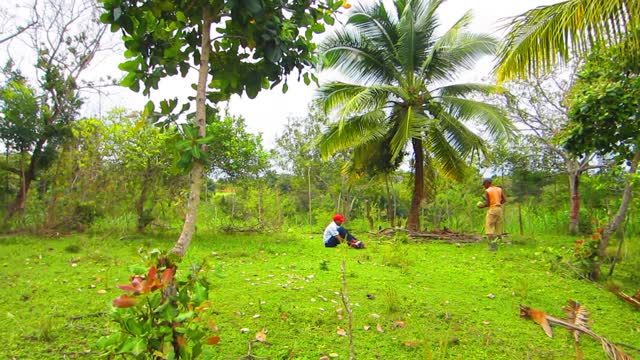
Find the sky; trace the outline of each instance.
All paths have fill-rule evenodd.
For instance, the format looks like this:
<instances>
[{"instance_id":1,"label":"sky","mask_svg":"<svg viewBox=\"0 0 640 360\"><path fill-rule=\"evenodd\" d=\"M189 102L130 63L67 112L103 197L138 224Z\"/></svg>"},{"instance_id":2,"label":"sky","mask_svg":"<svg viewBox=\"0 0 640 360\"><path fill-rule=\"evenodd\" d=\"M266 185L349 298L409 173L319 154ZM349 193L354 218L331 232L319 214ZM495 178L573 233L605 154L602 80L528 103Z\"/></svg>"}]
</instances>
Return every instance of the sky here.
<instances>
[{"instance_id":1,"label":"sky","mask_svg":"<svg viewBox=\"0 0 640 360\"><path fill-rule=\"evenodd\" d=\"M255 99L249 99L245 96L233 96L228 105L231 114L244 116L249 132L262 133L265 148L274 148L276 137L281 134L289 118L302 118L306 115L316 87L314 84L307 86L296 81L296 72L288 81L289 89L286 95L282 93L281 87L261 91ZM506 18L520 14L534 7L559 2L556 0L447 0L440 8L439 16L443 28L450 26L466 12L472 10L473 20L470 31L489 33L497 37L502 37L500 28ZM193 95L190 84L195 82L195 78L191 77L184 79L178 76L161 81L159 90L152 92L151 97L147 98L140 93L136 93L124 88L112 88L105 91L109 93L98 95L87 95L86 105L83 109L83 116L104 116L112 107L123 107L133 110L141 110L145 103L150 99L156 102L166 98L178 97L182 98ZM120 54L108 53L104 56L94 58L91 65L91 75L96 76L110 75L117 78L122 75L116 65L125 59ZM493 65L493 58L481 59L473 71L460 75L460 80L467 82L486 82ZM1 6L10 13L13 5L31 2L27 0L10 0ZM321 83L329 79L333 80L335 75L319 73L318 77ZM13 42L9 45L15 47L12 56L16 56L15 46L19 46L19 42ZM0 60L4 64L4 57L0 48ZM354 4L358 2L354 0L349 2Z\"/></svg>"}]
</instances>

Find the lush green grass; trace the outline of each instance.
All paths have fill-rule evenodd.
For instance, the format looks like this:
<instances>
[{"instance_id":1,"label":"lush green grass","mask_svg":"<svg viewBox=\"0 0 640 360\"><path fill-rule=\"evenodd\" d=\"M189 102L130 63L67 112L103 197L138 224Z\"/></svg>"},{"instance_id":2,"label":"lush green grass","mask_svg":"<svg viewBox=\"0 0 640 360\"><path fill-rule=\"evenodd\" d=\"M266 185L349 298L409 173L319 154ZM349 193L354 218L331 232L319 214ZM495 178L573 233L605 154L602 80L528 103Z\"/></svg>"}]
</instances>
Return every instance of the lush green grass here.
<instances>
[{"instance_id":1,"label":"lush green grass","mask_svg":"<svg viewBox=\"0 0 640 360\"><path fill-rule=\"evenodd\" d=\"M572 240L567 238L520 240L493 253L486 251L485 244L407 243L368 239L369 248L364 250L342 248L326 249L321 244L320 235L296 235L290 233L261 235L198 235L177 275L184 276L190 264L208 262L212 304L210 318L219 328L220 344L206 347L206 359L232 359L247 355L249 341L262 329L266 329L269 347L256 343L252 354L277 359L316 359L335 352L343 359L349 358L349 338L337 334L338 328L347 329L347 316L339 295L343 287L340 264L345 261L347 288L353 312L353 338L358 359L575 359L575 350L568 331L555 327L555 338L549 339L536 323L518 318L518 304L524 304L563 318L562 309L568 299L577 300L591 310L592 330L612 341L640 347L640 313L607 291L554 269L549 260L564 241L570 248ZM127 282L131 265L140 265L139 248L169 249L177 235L164 237L115 239L108 236L75 236L64 238L0 237L0 334L0 358L33 359L96 358L95 340L113 330L108 315L112 300L123 293L114 285ZM585 359L606 359L598 343L584 336L581 346ZM627 348L637 358L639 353ZM378 323L384 332L376 330Z\"/></svg>"}]
</instances>

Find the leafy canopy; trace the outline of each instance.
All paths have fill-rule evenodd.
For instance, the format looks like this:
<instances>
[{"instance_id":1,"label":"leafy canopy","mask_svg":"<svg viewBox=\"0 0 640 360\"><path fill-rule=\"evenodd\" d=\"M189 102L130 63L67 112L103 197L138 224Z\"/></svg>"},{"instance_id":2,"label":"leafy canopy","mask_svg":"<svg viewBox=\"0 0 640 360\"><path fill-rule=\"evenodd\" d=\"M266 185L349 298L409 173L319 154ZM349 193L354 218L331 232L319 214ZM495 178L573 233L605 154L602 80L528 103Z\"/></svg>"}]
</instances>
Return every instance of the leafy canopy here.
<instances>
[{"instance_id":1,"label":"leafy canopy","mask_svg":"<svg viewBox=\"0 0 640 360\"><path fill-rule=\"evenodd\" d=\"M591 55L580 72L579 77L574 86L570 100L571 105L569 115L571 123L568 135L565 141L565 146L569 151L579 154L594 151L604 155L610 154L616 156L620 159L630 159L640 146L640 128L637 121L640 116L640 65L632 54L621 52L619 48L602 48Z\"/></svg>"},{"instance_id":2,"label":"leafy canopy","mask_svg":"<svg viewBox=\"0 0 640 360\"><path fill-rule=\"evenodd\" d=\"M253 99L262 88L272 88L297 69L307 83L315 77L305 68L312 64L314 47L312 40L313 34L324 32L324 23L333 24L333 14L343 3L332 0L319 4L311 1L257 0L179 0L175 1L159 0L102 0L105 11L100 18L103 22L111 25L111 31L122 31L127 61L121 64L120 68L128 73L122 81L123 85L135 91L143 90L144 95L157 88L162 77L177 75L186 76L192 64L200 64L203 10L207 8L215 26L212 53L209 61L211 79L207 99L213 102L229 99L231 95L245 93ZM287 90L286 81L283 90Z\"/></svg>"}]
</instances>

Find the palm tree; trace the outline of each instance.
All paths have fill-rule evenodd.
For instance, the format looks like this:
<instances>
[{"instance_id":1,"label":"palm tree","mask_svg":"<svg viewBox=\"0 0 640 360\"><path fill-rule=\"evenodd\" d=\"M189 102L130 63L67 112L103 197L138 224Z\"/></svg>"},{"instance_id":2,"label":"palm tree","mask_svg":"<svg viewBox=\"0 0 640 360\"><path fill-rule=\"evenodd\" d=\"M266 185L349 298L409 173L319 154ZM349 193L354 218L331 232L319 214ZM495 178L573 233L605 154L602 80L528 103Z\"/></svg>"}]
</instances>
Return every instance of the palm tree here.
<instances>
[{"instance_id":1,"label":"palm tree","mask_svg":"<svg viewBox=\"0 0 640 360\"><path fill-rule=\"evenodd\" d=\"M419 210L425 195L425 175L437 170L446 177L459 180L463 178L466 168L465 158L478 151L486 152L482 138L464 124L469 121L477 121L492 137L512 133L512 125L498 108L467 97L473 93L494 94L501 90L496 86L480 84L454 83L455 78L462 71L471 69L478 58L494 53L498 43L492 37L465 31L472 18L468 12L438 38L436 34L439 23L435 12L444 0L395 0L393 9L387 10L381 0L372 5L359 5L352 10L346 27L331 34L321 46L324 57L323 69L335 69L343 73L351 82L334 81L321 86L317 95L327 112L335 111L340 118L322 136L319 142L322 154L325 158L340 150L352 149L352 169L372 168L387 171L389 167L398 167L408 143L412 144L414 185L412 202L406 226L410 230L420 230Z\"/></svg>"},{"instance_id":2,"label":"palm tree","mask_svg":"<svg viewBox=\"0 0 640 360\"><path fill-rule=\"evenodd\" d=\"M591 47L598 43L609 45L625 42L625 51L637 54L640 50L640 0L567 0L552 5L535 8L513 18L506 27L507 31L506 42L500 51L498 65L495 70L499 81L549 72L556 63L569 60L571 55L581 57L589 53Z\"/></svg>"}]
</instances>

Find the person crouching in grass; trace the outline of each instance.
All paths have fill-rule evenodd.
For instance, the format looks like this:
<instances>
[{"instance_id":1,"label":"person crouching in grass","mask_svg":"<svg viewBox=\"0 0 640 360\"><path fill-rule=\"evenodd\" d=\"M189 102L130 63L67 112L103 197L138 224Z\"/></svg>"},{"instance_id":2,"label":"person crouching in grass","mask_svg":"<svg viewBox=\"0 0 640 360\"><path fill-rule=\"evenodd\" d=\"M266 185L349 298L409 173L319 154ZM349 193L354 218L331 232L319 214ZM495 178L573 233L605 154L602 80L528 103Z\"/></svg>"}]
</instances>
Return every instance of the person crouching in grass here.
<instances>
[{"instance_id":1,"label":"person crouching in grass","mask_svg":"<svg viewBox=\"0 0 640 360\"><path fill-rule=\"evenodd\" d=\"M342 225L346 220L344 216L340 214L335 214L333 220L326 228L324 232L323 239L325 247L335 247L341 243L345 243L352 248L361 249L365 247L363 242L359 240L349 233Z\"/></svg>"}]
</instances>

